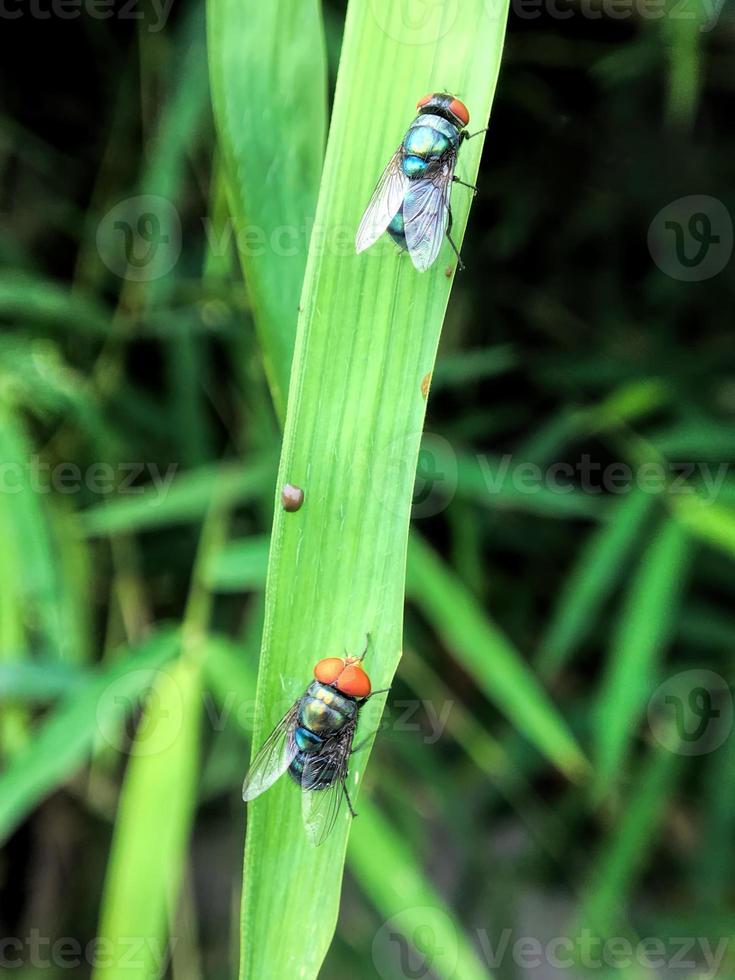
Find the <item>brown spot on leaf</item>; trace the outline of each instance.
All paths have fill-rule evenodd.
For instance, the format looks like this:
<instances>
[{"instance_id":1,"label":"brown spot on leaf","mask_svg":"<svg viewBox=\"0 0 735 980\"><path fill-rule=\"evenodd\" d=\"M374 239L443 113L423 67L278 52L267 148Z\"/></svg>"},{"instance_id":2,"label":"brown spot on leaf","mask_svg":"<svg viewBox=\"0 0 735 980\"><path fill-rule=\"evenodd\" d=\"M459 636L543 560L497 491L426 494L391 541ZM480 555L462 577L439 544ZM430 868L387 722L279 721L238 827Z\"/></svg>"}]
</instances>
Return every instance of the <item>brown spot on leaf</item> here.
<instances>
[{"instance_id":1,"label":"brown spot on leaf","mask_svg":"<svg viewBox=\"0 0 735 980\"><path fill-rule=\"evenodd\" d=\"M425 400L428 396L429 390L432 377L432 372L428 372L422 380L421 385L421 393Z\"/></svg>"},{"instance_id":2,"label":"brown spot on leaf","mask_svg":"<svg viewBox=\"0 0 735 980\"><path fill-rule=\"evenodd\" d=\"M299 487L286 483L281 491L281 501L284 508L287 512L293 512L300 509L304 500L304 491Z\"/></svg>"}]
</instances>

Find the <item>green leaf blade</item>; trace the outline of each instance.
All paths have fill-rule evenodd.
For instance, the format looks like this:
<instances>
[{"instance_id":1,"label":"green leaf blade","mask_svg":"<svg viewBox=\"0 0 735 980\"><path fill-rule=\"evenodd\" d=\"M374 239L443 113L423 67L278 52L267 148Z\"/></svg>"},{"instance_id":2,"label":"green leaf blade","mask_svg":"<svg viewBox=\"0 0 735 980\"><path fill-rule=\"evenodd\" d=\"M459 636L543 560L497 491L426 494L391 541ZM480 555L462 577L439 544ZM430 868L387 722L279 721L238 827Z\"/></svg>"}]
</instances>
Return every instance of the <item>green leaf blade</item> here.
<instances>
[{"instance_id":1,"label":"green leaf blade","mask_svg":"<svg viewBox=\"0 0 735 980\"><path fill-rule=\"evenodd\" d=\"M418 96L441 85L465 94L476 130L486 124L499 68L507 6L494 18L479 0L458 7L429 43L417 43L396 5L355 0L349 7L329 143L305 279L278 485L289 482L303 487L306 501L299 512L287 515L277 505L269 565L266 620L257 699L258 724L253 743L258 748L276 719L273 709L301 696L318 657L361 650L370 631L369 667L375 688L389 686L400 656L406 549L412 490L425 409L422 381L431 371L450 290L454 259L446 242L435 265L423 275L385 239L360 256L354 253L354 234L376 182L410 122ZM315 977L329 945L336 921L349 820L345 812L327 843L315 851L304 835L298 790L285 778L248 806L242 937L241 978ZM461 149L460 175L471 183L476 178L482 146L480 136ZM455 194L455 240L461 244L470 201ZM381 710L373 701L363 710L360 731L374 730ZM356 798L367 755L363 752L350 771L350 791Z\"/></svg>"}]
</instances>

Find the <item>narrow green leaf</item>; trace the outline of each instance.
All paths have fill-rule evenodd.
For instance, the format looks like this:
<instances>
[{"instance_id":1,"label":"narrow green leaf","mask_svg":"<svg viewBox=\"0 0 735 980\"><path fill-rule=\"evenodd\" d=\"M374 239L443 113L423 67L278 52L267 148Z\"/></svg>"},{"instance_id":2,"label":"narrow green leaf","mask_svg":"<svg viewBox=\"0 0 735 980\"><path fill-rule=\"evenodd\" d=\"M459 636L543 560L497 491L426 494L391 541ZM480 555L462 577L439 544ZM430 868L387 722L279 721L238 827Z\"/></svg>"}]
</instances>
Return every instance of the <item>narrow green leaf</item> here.
<instances>
[{"instance_id":1,"label":"narrow green leaf","mask_svg":"<svg viewBox=\"0 0 735 980\"><path fill-rule=\"evenodd\" d=\"M230 542L214 555L205 570L205 579L213 590L227 592L241 592L251 588L261 589L265 582L270 541L266 536L258 536Z\"/></svg>"},{"instance_id":2,"label":"narrow green leaf","mask_svg":"<svg viewBox=\"0 0 735 980\"><path fill-rule=\"evenodd\" d=\"M6 661L0 664L0 702L18 701L43 703L68 694L78 689L91 679L91 672L53 660L35 660Z\"/></svg>"},{"instance_id":3,"label":"narrow green leaf","mask_svg":"<svg viewBox=\"0 0 735 980\"><path fill-rule=\"evenodd\" d=\"M727 908L727 896L730 886L732 869L735 863L735 741L731 731L724 744L704 760L706 769L703 790L703 821L700 858L691 868L700 902L707 909Z\"/></svg>"},{"instance_id":4,"label":"narrow green leaf","mask_svg":"<svg viewBox=\"0 0 735 980\"><path fill-rule=\"evenodd\" d=\"M538 653L537 664L542 673L547 676L559 670L583 640L592 632L601 608L623 575L627 559L639 538L640 531L654 498L639 491L634 491L617 503L606 524L593 532L583 544L577 560L562 589Z\"/></svg>"},{"instance_id":5,"label":"narrow green leaf","mask_svg":"<svg viewBox=\"0 0 735 980\"><path fill-rule=\"evenodd\" d=\"M651 695L657 666L675 622L679 595L689 553L688 538L676 522L667 518L659 526L630 583L616 628L598 698L596 724L594 728L596 766L594 792L597 800L610 789L622 770L622 764L647 698Z\"/></svg>"},{"instance_id":6,"label":"narrow green leaf","mask_svg":"<svg viewBox=\"0 0 735 980\"><path fill-rule=\"evenodd\" d=\"M669 496L668 501L672 513L685 530L723 551L732 557L735 553L735 508L693 496Z\"/></svg>"},{"instance_id":7,"label":"narrow green leaf","mask_svg":"<svg viewBox=\"0 0 735 980\"><path fill-rule=\"evenodd\" d=\"M436 554L414 532L409 548L408 587L409 595L485 694L536 747L544 756L570 777L577 778L586 771L587 763L567 726L523 659L508 640L488 619L481 607L459 579L444 565Z\"/></svg>"},{"instance_id":8,"label":"narrow green leaf","mask_svg":"<svg viewBox=\"0 0 735 980\"><path fill-rule=\"evenodd\" d=\"M676 753L654 746L640 767L619 821L615 823L614 829L590 864L593 871L582 901L580 917L582 926L590 928L598 935L605 937L615 933L616 926L626 921L626 900L637 875L644 864L652 844L656 839L675 780L681 759Z\"/></svg>"},{"instance_id":9,"label":"narrow green leaf","mask_svg":"<svg viewBox=\"0 0 735 980\"><path fill-rule=\"evenodd\" d=\"M695 4L686 20L673 16L674 6L670 12L671 16L665 17L660 25L664 35L664 43L669 62L668 70L667 113L669 120L685 127L691 127L696 117L697 105L702 84L702 47L708 22L718 8Z\"/></svg>"},{"instance_id":10,"label":"narrow green leaf","mask_svg":"<svg viewBox=\"0 0 735 980\"><path fill-rule=\"evenodd\" d=\"M0 317L28 323L37 323L54 330L66 328L103 339L110 335L110 315L103 306L90 297L73 292L47 279L21 271L10 271L0 275Z\"/></svg>"},{"instance_id":11,"label":"narrow green leaf","mask_svg":"<svg viewBox=\"0 0 735 980\"><path fill-rule=\"evenodd\" d=\"M157 473L157 482L87 510L81 516L81 525L85 534L92 536L146 530L199 520L216 497L223 507L246 502L260 496L273 482L274 465L270 458L250 460L247 465L218 463L204 466L177 476L171 470Z\"/></svg>"},{"instance_id":12,"label":"narrow green leaf","mask_svg":"<svg viewBox=\"0 0 735 980\"><path fill-rule=\"evenodd\" d=\"M436 471L443 474L456 474L456 491L458 495L488 508L514 510L536 514L547 517L569 518L582 517L602 519L608 510L608 502L602 498L592 497L572 488L558 492L546 485L540 467L527 472L516 463L510 454L500 457L484 454L473 457L463 453L456 453L447 445L437 442L430 447Z\"/></svg>"},{"instance_id":13,"label":"narrow green leaf","mask_svg":"<svg viewBox=\"0 0 735 980\"><path fill-rule=\"evenodd\" d=\"M444 387L465 386L473 381L505 373L518 365L518 356L511 344L502 344L476 350L458 352L439 358L431 380L432 392Z\"/></svg>"},{"instance_id":14,"label":"narrow green leaf","mask_svg":"<svg viewBox=\"0 0 735 980\"><path fill-rule=\"evenodd\" d=\"M121 746L120 726L123 719L154 680L157 672L176 652L179 636L173 631L162 631L129 655L121 652L118 662L75 691L44 720L33 741L17 754L0 777L0 840L5 839L32 808L43 798L85 763L100 735L110 744Z\"/></svg>"},{"instance_id":15,"label":"narrow green leaf","mask_svg":"<svg viewBox=\"0 0 735 980\"><path fill-rule=\"evenodd\" d=\"M41 638L43 647L60 658L69 657L76 660L76 651L70 647L69 639L63 627L65 610L62 584L56 571L55 548L43 487L43 479L37 465L40 461L31 444L21 417L5 401L0 401L0 459L3 465L0 499L0 526L4 556L0 562L1 586L7 593L6 603L15 605L14 613L33 639Z\"/></svg>"},{"instance_id":16,"label":"narrow green leaf","mask_svg":"<svg viewBox=\"0 0 735 980\"><path fill-rule=\"evenodd\" d=\"M419 971L430 966L430 975L445 980L492 980L492 974L481 962L452 911L427 881L419 863L406 846L400 835L393 829L372 803L362 798L359 819L351 836L348 852L349 867L362 889L386 919L375 936L371 949L373 961L381 976L391 975L387 971L396 969L396 950L402 945L399 934L414 947L417 955L411 961L405 948L401 951L399 964L411 963L411 970Z\"/></svg>"},{"instance_id":17,"label":"narrow green leaf","mask_svg":"<svg viewBox=\"0 0 735 980\"><path fill-rule=\"evenodd\" d=\"M142 980L165 975L169 926L175 917L196 798L199 731L201 712L200 665L194 658L182 657L177 663L159 672L146 698L145 708L130 749L130 758L119 803L103 898L99 935L105 951L92 974L96 980L130 977ZM136 944L136 957L129 957L132 936Z\"/></svg>"},{"instance_id":18,"label":"narrow green leaf","mask_svg":"<svg viewBox=\"0 0 735 980\"><path fill-rule=\"evenodd\" d=\"M208 40L212 97L222 162L227 181L233 227L274 402L280 417L284 416L301 286L323 159L327 125L326 96L326 50L318 0L271 0L267 3L245 4L237 0L208 0Z\"/></svg>"},{"instance_id":19,"label":"narrow green leaf","mask_svg":"<svg viewBox=\"0 0 735 980\"><path fill-rule=\"evenodd\" d=\"M370 670L376 687L390 685L400 654L406 547L411 497L425 407L422 381L431 373L455 264L447 242L436 264L422 276L386 239L359 257L354 252L354 234L379 175L400 142L419 96L439 85L461 92L470 106L473 130L486 124L499 67L507 4L494 11L480 0L435 9L434 35L416 44L411 25L402 8L388 1L353 0L349 5L327 154L305 277L278 485L289 481L305 488L305 505L296 513L285 513L278 503L270 555L266 620L257 699L256 748L262 743L285 700L301 695L317 655L362 649L366 633L371 632ZM345 811L325 845L315 850L304 833L299 795L285 778L249 806L245 862L241 978L316 977L330 941L336 920L349 819ZM482 146L480 136L462 148L459 165L461 179L475 180ZM470 198L454 193L454 235L461 244ZM363 710L360 729L374 729L381 711L378 698ZM362 752L352 768L350 786L356 797L367 754ZM264 35L263 46L276 42Z\"/></svg>"}]
</instances>

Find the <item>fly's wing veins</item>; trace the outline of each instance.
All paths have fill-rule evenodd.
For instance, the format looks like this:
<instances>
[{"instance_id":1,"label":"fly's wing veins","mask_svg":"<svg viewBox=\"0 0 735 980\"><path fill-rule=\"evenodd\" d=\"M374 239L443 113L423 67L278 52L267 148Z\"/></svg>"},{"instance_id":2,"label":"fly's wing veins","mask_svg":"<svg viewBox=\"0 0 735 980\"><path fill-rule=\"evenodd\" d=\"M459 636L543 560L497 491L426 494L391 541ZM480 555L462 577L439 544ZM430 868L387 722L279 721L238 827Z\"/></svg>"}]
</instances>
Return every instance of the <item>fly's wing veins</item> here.
<instances>
[{"instance_id":1,"label":"fly's wing veins","mask_svg":"<svg viewBox=\"0 0 735 980\"><path fill-rule=\"evenodd\" d=\"M369 247L383 234L393 218L398 212L402 204L410 182L402 168L402 148L399 148L391 159L379 180L363 216L356 235L356 252L360 253Z\"/></svg>"},{"instance_id":2,"label":"fly's wing veins","mask_svg":"<svg viewBox=\"0 0 735 980\"><path fill-rule=\"evenodd\" d=\"M298 748L291 734L297 719L300 700L297 701L278 723L256 755L245 778L242 791L243 801L249 801L263 793L286 771L296 755Z\"/></svg>"}]
</instances>

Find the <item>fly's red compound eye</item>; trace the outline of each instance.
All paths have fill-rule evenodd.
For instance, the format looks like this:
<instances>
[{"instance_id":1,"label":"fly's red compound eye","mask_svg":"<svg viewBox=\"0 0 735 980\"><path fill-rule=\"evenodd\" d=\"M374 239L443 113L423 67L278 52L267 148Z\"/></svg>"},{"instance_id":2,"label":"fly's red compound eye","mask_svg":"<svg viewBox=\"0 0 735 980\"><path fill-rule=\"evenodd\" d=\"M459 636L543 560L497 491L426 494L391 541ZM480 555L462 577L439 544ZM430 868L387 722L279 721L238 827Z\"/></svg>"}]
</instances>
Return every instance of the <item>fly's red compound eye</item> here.
<instances>
[{"instance_id":1,"label":"fly's red compound eye","mask_svg":"<svg viewBox=\"0 0 735 980\"><path fill-rule=\"evenodd\" d=\"M332 657L320 660L314 667L314 677L321 683L329 685L334 684L343 672L345 668L345 661L341 658Z\"/></svg>"},{"instance_id":2,"label":"fly's red compound eye","mask_svg":"<svg viewBox=\"0 0 735 980\"><path fill-rule=\"evenodd\" d=\"M371 689L371 683L364 669L357 663L346 666L340 675L337 681L337 689L341 692L352 697L359 698L364 698L370 695Z\"/></svg>"},{"instance_id":3,"label":"fly's red compound eye","mask_svg":"<svg viewBox=\"0 0 735 980\"><path fill-rule=\"evenodd\" d=\"M449 109L461 122L464 127L469 124L469 113L464 103L457 99L453 99L450 104Z\"/></svg>"},{"instance_id":4,"label":"fly's red compound eye","mask_svg":"<svg viewBox=\"0 0 735 980\"><path fill-rule=\"evenodd\" d=\"M429 103L433 97L433 92L422 97L417 103L417 110L423 107Z\"/></svg>"}]
</instances>

